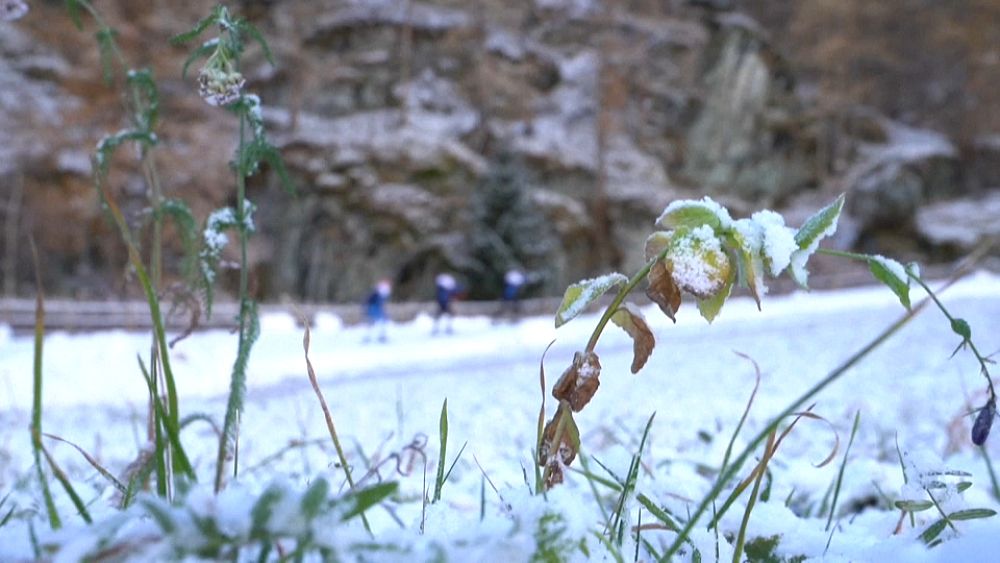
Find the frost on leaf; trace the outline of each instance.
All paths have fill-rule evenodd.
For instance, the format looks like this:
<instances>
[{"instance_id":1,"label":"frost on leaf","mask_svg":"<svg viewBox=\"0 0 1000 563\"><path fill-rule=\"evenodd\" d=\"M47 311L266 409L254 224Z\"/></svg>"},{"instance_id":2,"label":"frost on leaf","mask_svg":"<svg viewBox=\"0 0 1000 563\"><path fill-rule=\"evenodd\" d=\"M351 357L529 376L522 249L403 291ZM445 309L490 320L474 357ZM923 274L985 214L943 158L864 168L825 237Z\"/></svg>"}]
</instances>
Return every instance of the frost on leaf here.
<instances>
[{"instance_id":1,"label":"frost on leaf","mask_svg":"<svg viewBox=\"0 0 1000 563\"><path fill-rule=\"evenodd\" d=\"M700 201L692 200L681 200L670 203L656 221L657 226L667 229L692 229L702 226L707 226L716 231L729 229L732 221L729 211L707 196Z\"/></svg>"},{"instance_id":2,"label":"frost on leaf","mask_svg":"<svg viewBox=\"0 0 1000 563\"><path fill-rule=\"evenodd\" d=\"M702 299L697 301L697 305L700 312L704 319L710 323L715 319L727 299L730 295L736 279L735 273L730 273L729 278L721 289L714 296L707 299ZM758 301L758 309L759 307L759 299ZM756 299L756 293L754 295Z\"/></svg>"},{"instance_id":3,"label":"frost on leaf","mask_svg":"<svg viewBox=\"0 0 1000 563\"><path fill-rule=\"evenodd\" d=\"M565 292L564 297L555 317L555 327L557 328L574 318L584 311L586 307L599 298L610 289L627 282L627 278L619 273L612 273L596 278L582 281L569 286Z\"/></svg>"},{"instance_id":4,"label":"frost on leaf","mask_svg":"<svg viewBox=\"0 0 1000 563\"><path fill-rule=\"evenodd\" d=\"M732 267L729 258L722 248L721 242L709 226L701 226L690 231L673 237L670 244L670 249L664 259L666 265L678 287L700 299L708 299L720 292L730 277Z\"/></svg>"},{"instance_id":5,"label":"frost on leaf","mask_svg":"<svg viewBox=\"0 0 1000 563\"><path fill-rule=\"evenodd\" d=\"M831 235L836 231L837 223L845 201L845 197L842 193L835 201L825 207L809 218L795 234L795 241L799 249L792 253L791 260L791 275L796 282L803 287L807 287L808 273L806 269L806 264L810 256L814 253L822 239Z\"/></svg>"},{"instance_id":6,"label":"frost on leaf","mask_svg":"<svg viewBox=\"0 0 1000 563\"><path fill-rule=\"evenodd\" d=\"M906 309L910 309L911 304L909 294L909 277L903 265L895 260L879 255L868 256L868 262L869 268L874 277L891 289Z\"/></svg>"},{"instance_id":7,"label":"frost on leaf","mask_svg":"<svg viewBox=\"0 0 1000 563\"><path fill-rule=\"evenodd\" d=\"M761 234L761 242L760 253L772 277L777 277L790 265L792 254L799 249L794 231L785 225L784 218L779 214L770 210L762 210L752 215L751 220L759 226Z\"/></svg>"},{"instance_id":8,"label":"frost on leaf","mask_svg":"<svg viewBox=\"0 0 1000 563\"><path fill-rule=\"evenodd\" d=\"M638 307L630 303L626 303L610 318L614 323L625 330L633 340L633 360L631 366L631 371L634 375L645 365L655 345L655 340L653 334Z\"/></svg>"},{"instance_id":9,"label":"frost on leaf","mask_svg":"<svg viewBox=\"0 0 1000 563\"><path fill-rule=\"evenodd\" d=\"M579 431L566 402L562 401L560 404L554 417L545 425L537 454L539 466L548 468L548 476L545 484L548 489L563 481L565 467L572 463L578 453L580 445ZM554 450L558 451L558 455L552 455ZM560 431L560 421L562 426Z\"/></svg>"},{"instance_id":10,"label":"frost on leaf","mask_svg":"<svg viewBox=\"0 0 1000 563\"><path fill-rule=\"evenodd\" d=\"M761 296L767 293L767 288L764 281L764 265L761 255L761 249L763 245L763 234L759 225L750 219L740 219L734 223L734 228L726 234L726 243L728 247L734 250L737 260L737 280L740 285L748 288L756 303L759 311L761 305Z\"/></svg>"},{"instance_id":11,"label":"frost on leaf","mask_svg":"<svg viewBox=\"0 0 1000 563\"><path fill-rule=\"evenodd\" d=\"M580 411L592 398L599 386L599 379L601 368L598 356L592 352L577 352L572 363L564 372L554 386L552 392L553 397L561 401L566 401L574 411Z\"/></svg>"}]
</instances>

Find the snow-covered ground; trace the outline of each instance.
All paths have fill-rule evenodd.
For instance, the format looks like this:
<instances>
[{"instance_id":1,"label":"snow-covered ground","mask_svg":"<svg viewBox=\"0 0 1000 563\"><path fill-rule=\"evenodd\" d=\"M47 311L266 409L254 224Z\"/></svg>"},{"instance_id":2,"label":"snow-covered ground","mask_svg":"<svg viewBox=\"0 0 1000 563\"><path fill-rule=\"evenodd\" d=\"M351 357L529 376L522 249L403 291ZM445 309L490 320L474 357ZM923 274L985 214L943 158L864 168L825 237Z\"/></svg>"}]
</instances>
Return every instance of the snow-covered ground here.
<instances>
[{"instance_id":1,"label":"snow-covered ground","mask_svg":"<svg viewBox=\"0 0 1000 563\"><path fill-rule=\"evenodd\" d=\"M816 469L835 443L835 432L824 423L805 419L785 441L770 465L773 479L770 501L757 504L750 521L750 537L780 535L779 555L821 557L830 561L989 561L1000 551L1000 517L957 522L945 543L927 552L916 537L939 516L934 510L919 513L914 527L907 520L895 535L900 512L883 508L887 499L926 499L913 483L904 485L896 443L916 472L945 468L970 472L973 486L945 508L1000 508L993 498L985 462L968 438L973 418L968 413L985 402L984 381L969 353L952 354L958 340L938 310L929 307L895 336L817 397L814 411L832 423L841 442L835 463ZM623 476L649 416L655 414L637 490L682 515L693 508L712 485L710 470L717 467L754 386L754 366L734 352L746 354L761 367L760 387L736 451L774 416L902 314L897 298L884 286L765 298L761 312L749 298L732 299L711 326L705 323L690 302L681 307L676 326L654 308L643 309L658 341L650 361L638 375L630 374L632 343L624 332L610 325L597 348L603 368L597 396L576 418L583 440L582 452ZM549 341L556 339L544 362L549 388L588 337L598 317L587 313L556 331L550 317L498 323L486 318L457 318L453 333L433 335L430 317L391 326L387 343L367 342L365 327L343 327L336 318L319 318L313 328L311 358L351 463L358 469L426 437L427 477L432 482L438 450L438 416L447 398L449 426L448 460L468 443L444 490L445 509L432 510L425 526L431 538L465 533L478 522L483 471L514 507L525 492L524 469L530 475L539 405L539 359ZM49 333L44 343L44 430L76 443L115 473L122 471L144 444L145 385L135 358L148 356L149 335L121 332L88 334ZM279 476L300 483L320 475L341 483L321 410L306 376L301 330L290 316L262 318L262 333L249 361L248 400L241 421L240 482L252 490ZM20 511L41 507L31 476L29 425L32 396L32 340L0 327L0 496ZM184 414L203 413L221 421L237 339L231 333L201 332L177 344L171 356ZM1000 277L980 273L953 286L941 296L953 314L966 319L983 354L1000 351ZM69 473L97 517L110 513L111 488L71 446L48 442L56 458ZM562 502L596 530L602 529L601 513L585 478L570 472ZM208 424L195 422L182 436L205 482L213 472L216 441ZM844 475L832 537L818 511L837 476L855 414L860 412L860 425ZM30 558L28 527L18 518L0 529L0 560ZM420 456L411 475L396 475L394 462L382 466L381 477L400 480L402 493L419 499L424 477ZM398 516L415 535L422 509L418 501L396 507ZM705 556L714 559L716 539L699 525L696 538ZM723 531L738 530L743 513L742 500L722 520ZM642 536L657 547L671 542L671 533L650 531ZM372 522L387 533L399 534L397 523L383 514ZM986 443L993 457L1000 460L1000 435ZM72 513L59 488L55 492L64 516ZM720 558L731 559L731 549L723 539ZM503 504L490 492L491 513ZM46 526L38 518L35 529L44 536ZM555 406L548 396L546 417Z\"/></svg>"}]
</instances>

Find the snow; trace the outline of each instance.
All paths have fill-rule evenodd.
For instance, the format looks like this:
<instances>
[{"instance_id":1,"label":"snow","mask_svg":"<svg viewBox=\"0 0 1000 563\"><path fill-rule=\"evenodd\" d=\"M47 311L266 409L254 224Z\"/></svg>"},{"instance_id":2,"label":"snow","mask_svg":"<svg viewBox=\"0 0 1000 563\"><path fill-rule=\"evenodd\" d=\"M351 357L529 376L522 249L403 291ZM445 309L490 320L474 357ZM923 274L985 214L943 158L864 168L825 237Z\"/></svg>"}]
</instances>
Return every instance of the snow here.
<instances>
[{"instance_id":1,"label":"snow","mask_svg":"<svg viewBox=\"0 0 1000 563\"><path fill-rule=\"evenodd\" d=\"M785 226L784 219L780 214L770 210L762 210L753 214L751 220L761 226L762 240L761 249L771 275L775 278L790 265L792 254L799 248L795 240L795 231Z\"/></svg>"},{"instance_id":2,"label":"snow","mask_svg":"<svg viewBox=\"0 0 1000 563\"><path fill-rule=\"evenodd\" d=\"M683 236L675 238L671 243L671 249L667 256L670 263L670 270L675 283L682 289L700 298L712 297L722 286L726 279L726 272L729 266L728 258L722 250L721 243L710 226L702 225Z\"/></svg>"},{"instance_id":3,"label":"snow","mask_svg":"<svg viewBox=\"0 0 1000 563\"><path fill-rule=\"evenodd\" d=\"M571 288L579 288L580 292L575 298L568 302L564 301L560 308L560 313L557 317L558 326L580 315L585 308L611 288L629 281L624 275L619 273L609 273L595 278L583 280L574 284Z\"/></svg>"},{"instance_id":4,"label":"snow","mask_svg":"<svg viewBox=\"0 0 1000 563\"><path fill-rule=\"evenodd\" d=\"M706 211L715 216L719 221L717 228L721 231L730 230L733 225L733 221L728 210L708 196L706 196L701 200L675 200L667 206L656 221L656 225L662 225L667 218L680 213L690 210L701 210Z\"/></svg>"},{"instance_id":5,"label":"snow","mask_svg":"<svg viewBox=\"0 0 1000 563\"><path fill-rule=\"evenodd\" d=\"M544 361L549 386L585 343L599 315L586 313L556 332L549 316L499 324L482 317L456 319L454 336L432 336L430 315L390 326L388 344L362 344L366 328L347 326L329 314L315 319L310 355L357 478L364 474L365 461L389 460L380 478L400 481L400 501L393 505L406 529L402 529L383 511L369 511L378 541L400 547L395 561L439 550L451 560L527 560L545 516L559 515L566 538L583 538L597 560L605 549L590 532L603 530L601 512L586 479L574 471L546 500L528 494L521 467L530 475L539 404L539 361L547 343L557 340ZM972 481L973 487L946 500L953 507L1000 509L990 493L989 477L979 452L967 443L974 410L985 402L983 378L966 352L949 359L957 341L940 313L930 308L818 396L815 411L828 419L840 435L841 449L835 462L818 470L812 465L826 456L835 438L825 424L805 420L787 437L771 463L771 498L757 503L750 519L750 538L779 535L778 554L827 561L989 561L1000 547L1000 517L955 522L959 534L929 551L917 537L937 516L934 510L918 513L916 528L907 521L895 536L900 511L883 507L848 510L866 499L929 499L918 483L940 469L969 472L970 477L942 477L943 482ZM585 409L574 415L591 471L604 475L595 460L624 476L649 416L656 411L636 489L683 518L714 483L704 473L717 466L754 385L754 368L730 351L743 351L760 364L762 380L744 429L736 441L737 452L772 417L902 314L898 301L886 287L874 287L770 297L761 313L747 296L732 299L712 326L705 325L690 304L681 307L675 326L654 306L642 307L658 344L643 372L629 375L633 343L623 331L606 330L596 349L603 367L602 386ZM328 441L322 415L305 374L301 329L289 315L268 315L249 362L247 403L241 424L241 477L216 498L204 488L191 492L186 505L196 514L213 514L234 534L246 534L252 502L270 483L288 488L290 503L317 477L325 477L336 492L343 479ZM23 511L31 511L40 540L65 546L56 560L77 560L91 549L104 528L116 538L154 537L160 529L136 507L123 514L109 507L115 491L68 445L46 442L99 522L94 529L80 523L58 485L53 492L68 528L54 534L41 519L27 430L32 397L32 339L0 325L0 424L10 430L0 437L0 494L18 515L0 529L0 561L33 558ZM149 335L123 331L77 334L52 331L45 340L43 430L78 443L116 474L134 458L142 439L146 389L134 358L148 355ZM202 413L220 419L237 343L227 331L204 331L178 343L171 352L183 414ZM980 273L957 283L940 297L954 315L968 320L984 354L1000 350L1000 276ZM443 399L448 398L450 463L463 443L469 444L443 491L443 503L427 506L426 533L419 534L424 470L432 481L438 450L438 419ZM181 434L199 474L208 483L217 445L208 426L197 422ZM832 529L817 510L840 465L855 413L861 411L861 424L849 456ZM426 437L422 452L407 475L396 474L391 456L419 434ZM342 553L368 538L355 522L323 538ZM717 537L699 524L692 537L704 557L714 560ZM745 509L745 493L722 519L721 533L736 531ZM667 532L646 529L641 537L659 548L673 537ZM146 559L169 557L170 544L149 543ZM480 489L486 476L500 491L486 485L485 518L479 522ZM627 524L638 524L637 502L628 501ZM895 443L905 455L909 484L904 483ZM723 539L718 543L721 560L732 558L732 547ZM993 435L986 447L995 460L1000 453L1000 441ZM286 446L318 440L322 445L296 447L276 456ZM622 548L631 558L632 538ZM642 524L654 521L643 509ZM372 560L394 560L383 552ZM547 417L555 408L549 396Z\"/></svg>"},{"instance_id":6,"label":"snow","mask_svg":"<svg viewBox=\"0 0 1000 563\"><path fill-rule=\"evenodd\" d=\"M904 285L909 285L909 278L903 265L896 260L880 255L872 255L871 259L879 264L887 270L898 280Z\"/></svg>"}]
</instances>

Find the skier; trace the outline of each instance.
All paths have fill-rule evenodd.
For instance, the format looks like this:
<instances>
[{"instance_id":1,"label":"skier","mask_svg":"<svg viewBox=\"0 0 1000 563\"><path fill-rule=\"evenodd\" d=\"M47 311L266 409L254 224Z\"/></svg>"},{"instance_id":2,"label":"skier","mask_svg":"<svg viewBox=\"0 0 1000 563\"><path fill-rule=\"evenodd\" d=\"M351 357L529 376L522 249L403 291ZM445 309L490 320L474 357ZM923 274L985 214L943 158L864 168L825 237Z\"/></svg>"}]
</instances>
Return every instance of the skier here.
<instances>
[{"instance_id":1,"label":"skier","mask_svg":"<svg viewBox=\"0 0 1000 563\"><path fill-rule=\"evenodd\" d=\"M387 342L387 336L386 332L387 328L388 320L385 309L385 304L391 293L391 284L389 280L385 279L381 279L376 284L366 300L366 315L368 323L368 329L363 340L365 342L370 341L373 333L378 331L378 342Z\"/></svg>"},{"instance_id":2,"label":"skier","mask_svg":"<svg viewBox=\"0 0 1000 563\"><path fill-rule=\"evenodd\" d=\"M452 301L459 289L457 282L453 276L447 273L440 273L435 277L436 297L436 301L438 305L438 309L435 314L434 323L432 334L437 334L439 330L439 325L446 314L448 317L445 327L445 331L450 334L453 332L452 326L454 315L452 308Z\"/></svg>"},{"instance_id":3,"label":"skier","mask_svg":"<svg viewBox=\"0 0 1000 563\"><path fill-rule=\"evenodd\" d=\"M502 297L501 316L509 316L512 320L516 318L520 312L520 293L526 281L525 275L519 269L511 269L506 272L504 276L504 284Z\"/></svg>"}]
</instances>

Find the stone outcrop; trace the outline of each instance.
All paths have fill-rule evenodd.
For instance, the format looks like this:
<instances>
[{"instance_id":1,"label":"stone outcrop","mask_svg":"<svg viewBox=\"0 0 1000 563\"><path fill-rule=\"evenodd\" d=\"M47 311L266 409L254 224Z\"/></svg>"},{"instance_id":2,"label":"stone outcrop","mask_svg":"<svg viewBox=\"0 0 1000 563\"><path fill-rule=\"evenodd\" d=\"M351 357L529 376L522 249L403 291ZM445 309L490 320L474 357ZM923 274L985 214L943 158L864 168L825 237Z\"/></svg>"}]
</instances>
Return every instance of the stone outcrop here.
<instances>
[{"instance_id":1,"label":"stone outcrop","mask_svg":"<svg viewBox=\"0 0 1000 563\"><path fill-rule=\"evenodd\" d=\"M247 192L258 207L250 254L254 290L260 298L350 301L361 299L375 278L392 277L398 298L428 298L436 272L448 269L470 279L488 279L510 266L533 269L531 292L554 295L575 280L613 269L632 270L643 262L642 245L654 218L672 198L712 195L741 213L798 200L815 187L820 200L839 189L850 191L850 215L860 240L881 229L912 225L922 204L948 199L973 184L994 188L996 154L987 137L970 148L872 116L857 120L819 111L801 92L793 67L762 27L727 3L693 3L672 7L646 0L612 9L585 0L483 3L284 0L241 4L268 40L278 65L270 67L257 47L250 50L242 68L250 90L261 96L270 138L280 148L298 192L285 195L270 171L251 177ZM58 4L35 2L27 18L0 26L0 184L0 225L6 236L0 272L5 290L30 288L30 254L22 241L33 235L45 257L44 279L53 293L96 296L127 292L123 246L103 215L90 176L91 151L101 137L126 125L117 91L103 83L90 21L81 33ZM187 52L168 41L209 11L211 3L198 0L150 7L122 0L102 3L131 64L152 69L160 84L162 123L155 155L166 195L186 200L198 221L234 200L229 158L237 130L230 115L199 100L193 78L179 76ZM128 149L114 159L108 186L137 230L149 219L147 188ZM519 217L483 214L484 205L499 198L516 198ZM176 278L181 246L171 237L166 247L168 282ZM510 222L522 220L537 244L513 236ZM976 160L974 179L961 176L967 159ZM497 189L496 178L506 174L517 186ZM501 258L484 262L481 252L492 247ZM232 290L236 277L224 274L222 291Z\"/></svg>"}]
</instances>

